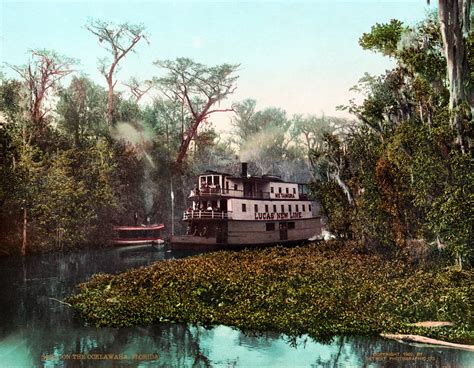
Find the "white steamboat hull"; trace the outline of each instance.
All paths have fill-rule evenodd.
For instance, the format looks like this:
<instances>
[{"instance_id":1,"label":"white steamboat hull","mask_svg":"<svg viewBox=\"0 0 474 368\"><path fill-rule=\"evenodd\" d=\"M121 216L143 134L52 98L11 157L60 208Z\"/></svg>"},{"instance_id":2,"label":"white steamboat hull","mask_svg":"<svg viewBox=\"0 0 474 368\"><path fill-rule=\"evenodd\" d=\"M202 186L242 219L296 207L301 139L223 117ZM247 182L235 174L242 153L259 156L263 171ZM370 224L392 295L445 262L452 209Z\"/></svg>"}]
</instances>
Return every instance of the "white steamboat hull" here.
<instances>
[{"instance_id":1,"label":"white steamboat hull","mask_svg":"<svg viewBox=\"0 0 474 368\"><path fill-rule=\"evenodd\" d=\"M255 246L275 244L281 244L303 242L312 238L320 236L322 231L320 217L313 218L293 220L294 227L288 228L288 222L283 222L275 221L271 222L263 221L246 221L232 220L222 221L220 226L228 228L224 236L220 235L195 235L173 236L171 239L171 247L180 248L200 246L217 246L221 247L230 246ZM274 229L268 229L269 222L275 225L269 225ZM285 224L281 229L280 223Z\"/></svg>"}]
</instances>

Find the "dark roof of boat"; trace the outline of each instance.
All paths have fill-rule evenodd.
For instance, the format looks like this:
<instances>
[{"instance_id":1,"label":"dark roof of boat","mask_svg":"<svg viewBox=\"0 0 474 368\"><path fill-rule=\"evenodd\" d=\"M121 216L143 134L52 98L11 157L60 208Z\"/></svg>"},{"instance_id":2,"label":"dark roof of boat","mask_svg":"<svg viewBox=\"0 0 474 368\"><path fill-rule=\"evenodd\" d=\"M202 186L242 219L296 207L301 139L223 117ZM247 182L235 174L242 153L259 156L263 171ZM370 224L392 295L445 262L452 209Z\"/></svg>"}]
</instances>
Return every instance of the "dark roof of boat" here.
<instances>
[{"instance_id":1,"label":"dark roof of boat","mask_svg":"<svg viewBox=\"0 0 474 368\"><path fill-rule=\"evenodd\" d=\"M246 178L245 178L241 176L231 176L231 178L240 179L244 179L257 181L261 181L270 182L270 181L277 182L285 182L285 181L281 179L281 177L274 175L263 175L261 176L249 176Z\"/></svg>"},{"instance_id":2,"label":"dark roof of boat","mask_svg":"<svg viewBox=\"0 0 474 368\"><path fill-rule=\"evenodd\" d=\"M250 180L265 181L269 181L284 182L286 181L282 180L280 176L274 175L263 175L261 176L248 176L246 179ZM227 173L210 170L206 170L202 175L206 175L210 174L215 175L223 175L228 177L232 179L245 179L244 177L243 177L239 175L234 175Z\"/></svg>"},{"instance_id":3,"label":"dark roof of boat","mask_svg":"<svg viewBox=\"0 0 474 368\"><path fill-rule=\"evenodd\" d=\"M207 170L204 172L205 173L200 175L212 174L219 175L232 176L232 175L228 173L220 172L212 170Z\"/></svg>"}]
</instances>

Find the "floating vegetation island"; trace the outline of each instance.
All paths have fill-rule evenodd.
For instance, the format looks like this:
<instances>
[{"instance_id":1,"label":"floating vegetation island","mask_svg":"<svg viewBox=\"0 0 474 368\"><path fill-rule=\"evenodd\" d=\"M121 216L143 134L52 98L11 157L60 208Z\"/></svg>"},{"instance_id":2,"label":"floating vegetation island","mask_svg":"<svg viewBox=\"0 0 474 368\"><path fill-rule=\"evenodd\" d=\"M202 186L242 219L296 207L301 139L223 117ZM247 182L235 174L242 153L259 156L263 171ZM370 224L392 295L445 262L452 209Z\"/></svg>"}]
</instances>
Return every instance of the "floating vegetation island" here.
<instances>
[{"instance_id":1,"label":"floating vegetation island","mask_svg":"<svg viewBox=\"0 0 474 368\"><path fill-rule=\"evenodd\" d=\"M204 325L222 324L253 332L278 331L293 336L307 334L318 341L326 341L335 335L369 335L383 333L409 333L462 343L474 343L474 302L470 293L474 288L474 271L436 267L431 264L414 265L404 258L384 259L375 255L364 254L356 243L343 243L331 242L323 245L314 244L302 247L288 248L277 247L263 250L222 251L176 260L160 261L150 266L115 275L99 274L78 286L78 294L67 299L85 320L98 326L120 327L168 322L181 322ZM428 328L412 325L420 321L450 321L455 325Z\"/></svg>"}]
</instances>

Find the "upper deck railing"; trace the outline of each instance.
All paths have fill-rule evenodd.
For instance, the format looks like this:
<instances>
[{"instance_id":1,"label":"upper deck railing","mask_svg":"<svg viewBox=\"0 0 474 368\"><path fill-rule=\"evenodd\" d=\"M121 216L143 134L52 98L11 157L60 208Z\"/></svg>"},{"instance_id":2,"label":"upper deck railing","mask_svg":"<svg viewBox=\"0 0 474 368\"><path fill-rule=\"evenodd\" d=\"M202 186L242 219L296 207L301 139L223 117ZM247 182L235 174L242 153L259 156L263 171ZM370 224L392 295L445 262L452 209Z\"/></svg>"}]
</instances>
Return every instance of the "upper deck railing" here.
<instances>
[{"instance_id":1,"label":"upper deck railing","mask_svg":"<svg viewBox=\"0 0 474 368\"><path fill-rule=\"evenodd\" d=\"M232 214L230 211L208 210L188 210L184 212L183 216L183 220L198 219L228 219L232 218Z\"/></svg>"},{"instance_id":2,"label":"upper deck railing","mask_svg":"<svg viewBox=\"0 0 474 368\"><path fill-rule=\"evenodd\" d=\"M312 196L309 193L300 191L291 193L285 193L277 192L273 193L261 190L238 190L236 189L224 188L218 185L209 185L205 184L198 188L191 190L189 197L211 197L215 196L248 198L253 199L283 199L306 200L313 200Z\"/></svg>"},{"instance_id":3,"label":"upper deck railing","mask_svg":"<svg viewBox=\"0 0 474 368\"><path fill-rule=\"evenodd\" d=\"M198 196L202 197L221 196L237 197L259 199L270 199L270 192L256 191L258 192L248 192L240 190L221 188L215 188L209 187L207 188L197 189L191 190L190 197Z\"/></svg>"}]
</instances>

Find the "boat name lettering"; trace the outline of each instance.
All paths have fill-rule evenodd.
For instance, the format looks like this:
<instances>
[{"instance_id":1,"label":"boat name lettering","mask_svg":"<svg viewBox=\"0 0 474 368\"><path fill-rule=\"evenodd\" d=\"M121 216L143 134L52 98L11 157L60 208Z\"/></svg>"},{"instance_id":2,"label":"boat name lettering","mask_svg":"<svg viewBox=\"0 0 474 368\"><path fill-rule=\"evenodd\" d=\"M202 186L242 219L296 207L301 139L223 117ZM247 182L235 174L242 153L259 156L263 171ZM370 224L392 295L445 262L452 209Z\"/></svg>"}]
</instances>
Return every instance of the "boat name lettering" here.
<instances>
[{"instance_id":1,"label":"boat name lettering","mask_svg":"<svg viewBox=\"0 0 474 368\"><path fill-rule=\"evenodd\" d=\"M291 219L295 219L302 218L302 212L290 212L292 213L285 212L281 213L277 213L271 212L273 213L262 212L264 213L255 213L255 220L270 220Z\"/></svg>"},{"instance_id":2,"label":"boat name lettering","mask_svg":"<svg viewBox=\"0 0 474 368\"><path fill-rule=\"evenodd\" d=\"M291 193L275 193L275 197L278 198L295 198L295 195Z\"/></svg>"}]
</instances>

